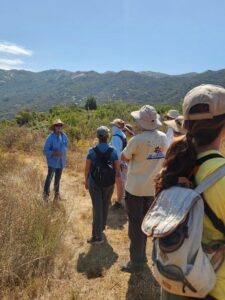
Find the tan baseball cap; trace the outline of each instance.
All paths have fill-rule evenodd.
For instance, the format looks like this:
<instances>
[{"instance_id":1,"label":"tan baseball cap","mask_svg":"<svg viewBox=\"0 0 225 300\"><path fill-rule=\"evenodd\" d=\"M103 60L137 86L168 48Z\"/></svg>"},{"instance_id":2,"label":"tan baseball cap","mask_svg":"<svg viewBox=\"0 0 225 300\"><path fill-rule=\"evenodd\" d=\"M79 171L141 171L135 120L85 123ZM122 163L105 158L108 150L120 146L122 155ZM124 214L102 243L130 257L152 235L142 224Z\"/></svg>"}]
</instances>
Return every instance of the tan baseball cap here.
<instances>
[{"instance_id":1,"label":"tan baseball cap","mask_svg":"<svg viewBox=\"0 0 225 300\"><path fill-rule=\"evenodd\" d=\"M149 105L146 105L142 107L141 108L139 111L135 111L131 113L131 116L135 119L136 123L144 129L147 130L155 130L159 128L162 124L160 120L160 117L154 107Z\"/></svg>"},{"instance_id":2,"label":"tan baseball cap","mask_svg":"<svg viewBox=\"0 0 225 300\"><path fill-rule=\"evenodd\" d=\"M225 114L225 89L221 86L209 84L205 84L203 85L197 86L187 93L184 99L183 107L183 111L184 119L187 120L197 120L212 119L213 117ZM206 112L200 113L190 113L191 108L198 104L207 104L209 108L210 109Z\"/></svg>"}]
</instances>

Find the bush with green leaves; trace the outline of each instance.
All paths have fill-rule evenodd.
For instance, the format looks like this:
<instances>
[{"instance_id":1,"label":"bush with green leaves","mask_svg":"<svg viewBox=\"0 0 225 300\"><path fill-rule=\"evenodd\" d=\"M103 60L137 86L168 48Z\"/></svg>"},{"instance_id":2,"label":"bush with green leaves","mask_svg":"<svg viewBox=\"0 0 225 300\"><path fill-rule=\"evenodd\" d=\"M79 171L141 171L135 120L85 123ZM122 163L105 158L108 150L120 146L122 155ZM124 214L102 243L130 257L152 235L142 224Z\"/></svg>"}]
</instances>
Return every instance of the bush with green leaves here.
<instances>
[{"instance_id":1,"label":"bush with green leaves","mask_svg":"<svg viewBox=\"0 0 225 300\"><path fill-rule=\"evenodd\" d=\"M68 125L65 129L72 145L82 140L92 140L95 136L96 128L102 125L109 126L111 121L116 118L120 118L129 123L133 123L131 115L132 111L140 109L140 105L127 104L127 103L120 101L112 102L114 101L109 101L108 103L100 105L94 110L86 110L85 108L77 106L77 105L52 107L48 113L39 112L35 112L24 110L18 113L15 120L8 124L1 122L2 126L0 126L3 129L7 127L7 133L4 132L0 138L0 144L4 145L9 149L20 140L21 135L27 136L28 145L22 148L32 149L33 146L37 143L43 143L43 138L50 132L49 128L55 119L60 119ZM169 109L177 109L181 112L181 102L178 106L164 105L154 105L159 114L163 116ZM31 135L36 137L32 140ZM37 133L42 137L41 139ZM9 128L13 125L13 128ZM24 144L21 141L20 144Z\"/></svg>"}]
</instances>

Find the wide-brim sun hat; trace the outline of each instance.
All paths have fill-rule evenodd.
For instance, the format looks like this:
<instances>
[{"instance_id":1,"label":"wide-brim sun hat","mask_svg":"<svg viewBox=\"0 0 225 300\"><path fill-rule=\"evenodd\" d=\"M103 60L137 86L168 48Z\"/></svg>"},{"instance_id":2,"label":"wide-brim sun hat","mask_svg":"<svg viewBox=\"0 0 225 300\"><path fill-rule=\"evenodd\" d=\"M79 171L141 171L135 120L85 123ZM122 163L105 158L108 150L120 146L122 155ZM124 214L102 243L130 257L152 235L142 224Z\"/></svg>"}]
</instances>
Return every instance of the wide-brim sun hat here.
<instances>
[{"instance_id":1,"label":"wide-brim sun hat","mask_svg":"<svg viewBox=\"0 0 225 300\"><path fill-rule=\"evenodd\" d=\"M176 133L184 134L185 132L183 127L184 117L182 116L178 116L176 119L172 120L164 121L164 122L168 127L173 129Z\"/></svg>"},{"instance_id":2,"label":"wide-brim sun hat","mask_svg":"<svg viewBox=\"0 0 225 300\"><path fill-rule=\"evenodd\" d=\"M133 131L133 126L129 124L125 124L124 129L125 130L129 132L130 134L134 136L135 134L134 129Z\"/></svg>"},{"instance_id":3,"label":"wide-brim sun hat","mask_svg":"<svg viewBox=\"0 0 225 300\"><path fill-rule=\"evenodd\" d=\"M132 112L131 115L134 119L137 124L143 129L148 130L155 130L161 127L162 125L159 114L157 114L157 112L154 107L149 105L144 105L146 106L141 107L141 109L137 111Z\"/></svg>"},{"instance_id":4,"label":"wide-brim sun hat","mask_svg":"<svg viewBox=\"0 0 225 300\"><path fill-rule=\"evenodd\" d=\"M210 84L204 84L194 88L187 93L184 99L183 106L183 114L185 120L203 120L212 119L217 116L225 114L225 89L221 86ZM195 113L191 113L191 108L199 104L206 105L205 112Z\"/></svg>"},{"instance_id":5,"label":"wide-brim sun hat","mask_svg":"<svg viewBox=\"0 0 225 300\"><path fill-rule=\"evenodd\" d=\"M59 119L56 119L52 124L50 127L50 130L54 130L54 127L57 125L62 125L64 127L67 125Z\"/></svg>"},{"instance_id":6,"label":"wide-brim sun hat","mask_svg":"<svg viewBox=\"0 0 225 300\"><path fill-rule=\"evenodd\" d=\"M125 124L125 123L122 119L116 118L118 119L115 119L111 122L110 123L111 126L115 126L121 129L123 129Z\"/></svg>"},{"instance_id":7,"label":"wide-brim sun hat","mask_svg":"<svg viewBox=\"0 0 225 300\"><path fill-rule=\"evenodd\" d=\"M176 119L178 116L179 118L179 112L176 110L169 110L166 115L166 117L171 117L169 118Z\"/></svg>"}]
</instances>

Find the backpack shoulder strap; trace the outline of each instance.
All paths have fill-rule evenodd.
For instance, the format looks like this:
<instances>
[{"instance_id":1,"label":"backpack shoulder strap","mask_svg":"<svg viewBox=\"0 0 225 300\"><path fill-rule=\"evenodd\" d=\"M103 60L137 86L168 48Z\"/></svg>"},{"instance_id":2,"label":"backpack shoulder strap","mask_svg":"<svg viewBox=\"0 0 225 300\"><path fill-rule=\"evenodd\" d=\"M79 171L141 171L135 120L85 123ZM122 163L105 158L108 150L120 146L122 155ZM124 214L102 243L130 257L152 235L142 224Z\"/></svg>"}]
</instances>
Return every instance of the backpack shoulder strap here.
<instances>
[{"instance_id":1,"label":"backpack shoulder strap","mask_svg":"<svg viewBox=\"0 0 225 300\"><path fill-rule=\"evenodd\" d=\"M224 161L224 165L223 165L216 170L205 178L195 189L196 192L200 194L201 194L213 185L220 179L224 176L225 176L225 159Z\"/></svg>"},{"instance_id":2,"label":"backpack shoulder strap","mask_svg":"<svg viewBox=\"0 0 225 300\"><path fill-rule=\"evenodd\" d=\"M99 149L97 146L93 148L94 151L97 157L97 158L101 159L103 155L103 154Z\"/></svg>"},{"instance_id":3,"label":"backpack shoulder strap","mask_svg":"<svg viewBox=\"0 0 225 300\"><path fill-rule=\"evenodd\" d=\"M222 220L217 217L217 216L207 203L204 198L203 192L206 190L220 179L224 176L225 176L225 164L224 164L213 173L208 176L195 190L199 193L200 193L204 201L204 209L205 213L212 223L214 227L224 235L225 235L225 226ZM197 165L199 166L205 162L210 159L217 158L223 158L223 156L215 153L216 154L211 154L202 158L197 161Z\"/></svg>"},{"instance_id":4,"label":"backpack shoulder strap","mask_svg":"<svg viewBox=\"0 0 225 300\"><path fill-rule=\"evenodd\" d=\"M110 158L110 156L114 149L113 147L109 147L105 153L104 154L105 157Z\"/></svg>"},{"instance_id":5,"label":"backpack shoulder strap","mask_svg":"<svg viewBox=\"0 0 225 300\"><path fill-rule=\"evenodd\" d=\"M120 138L123 143L124 143L124 139L125 140L122 136L118 134L114 134L113 136L115 137L115 136Z\"/></svg>"},{"instance_id":6,"label":"backpack shoulder strap","mask_svg":"<svg viewBox=\"0 0 225 300\"><path fill-rule=\"evenodd\" d=\"M205 162L211 159L218 158L224 158L223 156L218 153L214 153L210 154L201 158L197 160L196 165L196 166L200 166L201 165Z\"/></svg>"},{"instance_id":7,"label":"backpack shoulder strap","mask_svg":"<svg viewBox=\"0 0 225 300\"><path fill-rule=\"evenodd\" d=\"M202 197L204 201L204 210L207 216L210 220L215 228L219 231L225 236L225 226L222 220L217 217L217 216L205 200L203 194Z\"/></svg>"}]
</instances>

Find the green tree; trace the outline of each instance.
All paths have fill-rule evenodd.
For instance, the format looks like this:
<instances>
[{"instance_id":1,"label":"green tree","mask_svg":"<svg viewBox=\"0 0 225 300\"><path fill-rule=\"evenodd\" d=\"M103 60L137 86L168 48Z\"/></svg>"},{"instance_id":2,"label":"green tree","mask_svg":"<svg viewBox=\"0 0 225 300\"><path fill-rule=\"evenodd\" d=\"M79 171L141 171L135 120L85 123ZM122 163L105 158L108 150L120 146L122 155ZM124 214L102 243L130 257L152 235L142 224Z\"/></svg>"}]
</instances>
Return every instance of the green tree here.
<instances>
[{"instance_id":1,"label":"green tree","mask_svg":"<svg viewBox=\"0 0 225 300\"><path fill-rule=\"evenodd\" d=\"M87 97L87 99L85 105L85 109L88 110L96 110L97 108L97 102L95 97L94 96L91 96Z\"/></svg>"}]
</instances>

